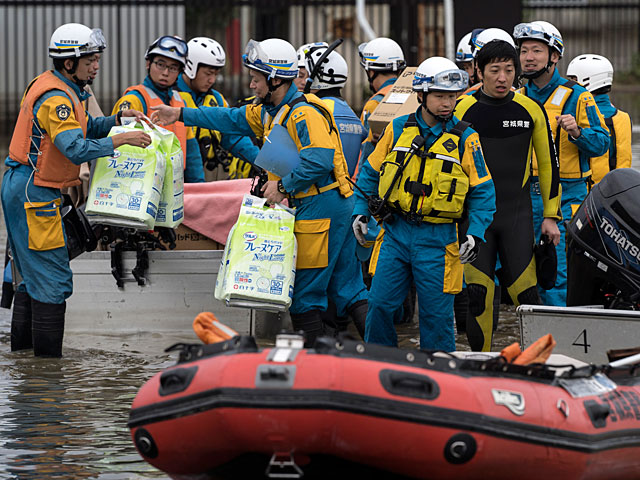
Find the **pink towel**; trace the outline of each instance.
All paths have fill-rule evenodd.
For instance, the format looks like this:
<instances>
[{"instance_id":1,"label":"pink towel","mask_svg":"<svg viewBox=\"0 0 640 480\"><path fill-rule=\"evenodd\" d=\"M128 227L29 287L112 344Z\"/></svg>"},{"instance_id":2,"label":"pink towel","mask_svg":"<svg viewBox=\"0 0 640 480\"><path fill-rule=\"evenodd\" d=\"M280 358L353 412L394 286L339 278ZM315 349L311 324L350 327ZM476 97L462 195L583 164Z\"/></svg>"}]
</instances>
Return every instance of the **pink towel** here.
<instances>
[{"instance_id":1,"label":"pink towel","mask_svg":"<svg viewBox=\"0 0 640 480\"><path fill-rule=\"evenodd\" d=\"M199 183L189 183L184 185L184 225L217 242L225 244L230 230L238 219L244 193L250 193L252 179L240 179Z\"/></svg>"}]
</instances>

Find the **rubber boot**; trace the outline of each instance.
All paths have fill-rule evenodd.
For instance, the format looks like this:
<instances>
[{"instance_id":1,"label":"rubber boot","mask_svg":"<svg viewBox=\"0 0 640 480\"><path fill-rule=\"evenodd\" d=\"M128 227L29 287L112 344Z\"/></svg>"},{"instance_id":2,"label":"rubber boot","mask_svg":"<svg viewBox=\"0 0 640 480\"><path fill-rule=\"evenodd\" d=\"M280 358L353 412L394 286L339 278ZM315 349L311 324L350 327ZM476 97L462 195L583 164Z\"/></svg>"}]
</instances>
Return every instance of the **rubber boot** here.
<instances>
[{"instance_id":1,"label":"rubber boot","mask_svg":"<svg viewBox=\"0 0 640 480\"><path fill-rule=\"evenodd\" d=\"M300 314L291 314L291 318L293 329L296 331L302 330L305 335L305 348L311 348L315 343L316 338L323 334L323 325L322 312L319 310L311 310Z\"/></svg>"},{"instance_id":2,"label":"rubber boot","mask_svg":"<svg viewBox=\"0 0 640 480\"><path fill-rule=\"evenodd\" d=\"M32 300L28 293L19 291L15 293L13 301L13 311L11 325L11 351L23 350L32 348L32 308L31 304Z\"/></svg>"},{"instance_id":3,"label":"rubber boot","mask_svg":"<svg viewBox=\"0 0 640 480\"><path fill-rule=\"evenodd\" d=\"M42 357L53 357L58 358L62 356L62 342L63 342L66 302L59 304L53 304L45 303L32 299L33 333L33 341L34 355Z\"/></svg>"},{"instance_id":4,"label":"rubber boot","mask_svg":"<svg viewBox=\"0 0 640 480\"><path fill-rule=\"evenodd\" d=\"M466 332L466 327L468 307L468 293L466 287L461 290L461 292L455 295L454 300L454 315L456 326L457 333L458 335L462 334Z\"/></svg>"},{"instance_id":5,"label":"rubber boot","mask_svg":"<svg viewBox=\"0 0 640 480\"><path fill-rule=\"evenodd\" d=\"M348 308L348 312L353 320L357 330L362 339L364 340L365 330L365 325L368 309L368 303L366 299L358 301Z\"/></svg>"}]
</instances>

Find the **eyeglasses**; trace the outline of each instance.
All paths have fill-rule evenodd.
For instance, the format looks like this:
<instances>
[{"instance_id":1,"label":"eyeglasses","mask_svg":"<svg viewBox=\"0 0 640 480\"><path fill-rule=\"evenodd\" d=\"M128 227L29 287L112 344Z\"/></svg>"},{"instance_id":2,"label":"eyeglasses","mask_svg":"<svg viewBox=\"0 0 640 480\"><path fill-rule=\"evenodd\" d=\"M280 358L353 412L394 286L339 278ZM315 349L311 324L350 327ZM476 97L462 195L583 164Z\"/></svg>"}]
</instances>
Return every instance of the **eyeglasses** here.
<instances>
[{"instance_id":1,"label":"eyeglasses","mask_svg":"<svg viewBox=\"0 0 640 480\"><path fill-rule=\"evenodd\" d=\"M162 71L169 70L170 73L177 73L181 71L181 67L176 65L169 65L164 62L160 61L154 61L153 64L155 64L158 69Z\"/></svg>"}]
</instances>

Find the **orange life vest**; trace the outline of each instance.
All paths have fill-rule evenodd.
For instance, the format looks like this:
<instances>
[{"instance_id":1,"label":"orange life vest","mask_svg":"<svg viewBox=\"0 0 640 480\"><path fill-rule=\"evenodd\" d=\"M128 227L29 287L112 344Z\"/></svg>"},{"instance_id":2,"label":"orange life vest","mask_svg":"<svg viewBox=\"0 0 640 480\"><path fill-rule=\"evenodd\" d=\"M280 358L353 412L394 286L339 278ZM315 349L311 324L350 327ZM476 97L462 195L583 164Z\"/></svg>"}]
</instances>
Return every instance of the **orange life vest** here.
<instances>
[{"instance_id":1,"label":"orange life vest","mask_svg":"<svg viewBox=\"0 0 640 480\"><path fill-rule=\"evenodd\" d=\"M87 131L87 117L83 106L73 89L51 71L47 71L34 79L27 88L23 97L21 107L13 134L9 149L10 158L24 165L30 165L29 155L32 145L32 131L34 119L33 109L37 100L48 91L55 90L60 90L66 93L72 101L74 114L85 136ZM81 181L79 180L80 166L75 164L65 157L55 145L43 127L34 177L34 185L46 187L61 188L79 185Z\"/></svg>"},{"instance_id":2,"label":"orange life vest","mask_svg":"<svg viewBox=\"0 0 640 480\"><path fill-rule=\"evenodd\" d=\"M144 113L149 115L150 107L155 106L164 105L163 100L151 89L141 84L130 87L123 93L125 95L133 91L140 93L144 99L147 107L147 112ZM167 126L162 127L174 133L180 142L183 152L184 164L186 168L187 148L187 127L185 127L184 123L176 121L172 124ZM178 91L174 89L173 94L170 100L170 106L180 108L186 106Z\"/></svg>"}]
</instances>

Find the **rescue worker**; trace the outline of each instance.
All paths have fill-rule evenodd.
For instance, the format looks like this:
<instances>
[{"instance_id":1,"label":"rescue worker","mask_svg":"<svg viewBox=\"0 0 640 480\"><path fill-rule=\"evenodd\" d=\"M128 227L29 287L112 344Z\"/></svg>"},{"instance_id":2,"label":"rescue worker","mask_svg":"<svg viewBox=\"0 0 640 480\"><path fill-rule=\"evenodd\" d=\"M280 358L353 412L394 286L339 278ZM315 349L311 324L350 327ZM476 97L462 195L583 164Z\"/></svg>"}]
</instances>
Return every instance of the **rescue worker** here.
<instances>
[{"instance_id":1,"label":"rescue worker","mask_svg":"<svg viewBox=\"0 0 640 480\"><path fill-rule=\"evenodd\" d=\"M323 100L336 121L345 158L347 162L350 177L354 173L358 160L360 147L366 136L364 129L360 120L341 95L341 90L345 85L348 75L348 67L344 58L337 51L332 51L318 67L310 86L313 93ZM306 70L311 73L316 68L317 62L328 48L320 45L312 45L305 57L306 65Z\"/></svg>"},{"instance_id":2,"label":"rescue worker","mask_svg":"<svg viewBox=\"0 0 640 480\"><path fill-rule=\"evenodd\" d=\"M361 144L365 137L364 129L358 117L341 96L341 89L345 85L348 75L348 66L343 57L337 51L331 51L321 63L320 61L328 47L321 43L317 43L309 46L305 54L305 71L314 78L306 77L311 93L322 99L333 116L337 126L343 151L350 176L354 173L357 163ZM349 323L348 317L337 316L335 303L329 298L329 308L322 317L326 325L335 324L337 332L346 330ZM357 255L344 260L353 263L350 271L354 272L360 268ZM355 237L349 234L347 241L358 247ZM343 281L350 282L351 278L347 276ZM363 329L360 336L364 336Z\"/></svg>"},{"instance_id":3,"label":"rescue worker","mask_svg":"<svg viewBox=\"0 0 640 480\"><path fill-rule=\"evenodd\" d=\"M466 123L459 121L453 114L457 93L467 88L468 76L450 60L440 57L433 57L423 61L416 71L412 89L417 92L420 106L415 113L398 117L387 126L374 151L363 166L359 178L352 226L359 243L364 244L369 218L372 214L385 217L385 234L369 296L369 310L366 322L365 341L392 346L397 345L397 337L393 323L393 315L401 305L413 280L417 288L420 328L420 349L455 350L453 323L453 298L462 288L463 268L461 264L473 260L495 211L495 193L492 180L484 160L478 134ZM467 213L469 224L467 236L458 243L457 223ZM370 211L365 195L382 199L383 207Z\"/></svg>"},{"instance_id":4,"label":"rescue worker","mask_svg":"<svg viewBox=\"0 0 640 480\"><path fill-rule=\"evenodd\" d=\"M225 98L213 88L220 70L225 66L226 60L225 51L219 43L212 39L205 37L196 37L187 42L188 52L184 72L178 77L177 88L186 105L191 108L196 108L202 106L229 106ZM193 126L194 135L200 147L200 153L203 159L205 168L204 172L206 181L227 179L229 175L224 171L229 169L232 157L229 152L239 160L252 164L259 150L248 137L229 135L223 135L218 132Z\"/></svg>"},{"instance_id":5,"label":"rescue worker","mask_svg":"<svg viewBox=\"0 0 640 480\"><path fill-rule=\"evenodd\" d=\"M471 37L473 32L469 32L461 38L457 46L455 57L455 62L458 68L462 69L468 74L470 79L474 76L473 57L471 47Z\"/></svg>"},{"instance_id":6,"label":"rescue worker","mask_svg":"<svg viewBox=\"0 0 640 480\"><path fill-rule=\"evenodd\" d=\"M560 235L556 222L560 219L559 213L560 199L558 163L545 111L539 103L511 89L519 70L518 56L515 47L504 40L493 40L483 45L475 57L477 72L483 85L473 94L461 97L454 111L456 117L473 125L479 136L496 191L496 211L493 221L485 233L485 242L480 246L477 259L465 265L464 271L469 303L466 330L470 346L475 351L491 351L494 317L494 280L498 253L501 265L501 282L507 289L514 305L541 303L537 288L536 267L534 256L534 235L529 181L531 152L534 151L537 159L544 211L544 219L540 227L542 234L551 238L554 244L558 244Z\"/></svg>"},{"instance_id":7,"label":"rescue worker","mask_svg":"<svg viewBox=\"0 0 640 480\"><path fill-rule=\"evenodd\" d=\"M611 90L614 70L610 61L603 56L591 54L585 54L575 57L569 64L567 70L567 77L571 80L578 82L592 94L597 105L604 118L605 123L609 131L610 139L609 151L604 154L605 161L591 159L592 169L592 184L598 183L608 172L617 168L630 168L632 160L631 144L632 140L632 124L629 114L616 108L611 102L608 94Z\"/></svg>"},{"instance_id":8,"label":"rescue worker","mask_svg":"<svg viewBox=\"0 0 640 480\"><path fill-rule=\"evenodd\" d=\"M367 292L359 269L352 271L353 262L349 261L355 254L355 244L349 241L351 212L353 208L352 190L346 179L348 174L335 121L324 103L313 94L302 95L292 82L297 75L296 50L286 41L274 38L258 42L250 39L243 60L251 78L250 87L261 100L260 104L247 105L240 108L204 107L197 109L156 106L152 119L164 124L180 120L187 124L218 130L223 133L268 137L275 124L284 126L295 145L300 161L299 165L281 179L272 174L261 190L269 203L278 203L288 197L290 206L297 208L295 231L298 244L296 280L290 312L294 329L306 332L306 346L313 345L315 338L323 332L322 312L327 309L327 295L336 303L339 316L345 312L353 318L359 330L363 331L367 307Z\"/></svg>"},{"instance_id":9,"label":"rescue worker","mask_svg":"<svg viewBox=\"0 0 640 480\"><path fill-rule=\"evenodd\" d=\"M304 90L307 80L309 76L309 72L306 67L306 63L305 56L309 49L314 46L319 47L319 46L328 47L328 44L325 42L317 42L313 43L308 43L301 46L297 51L297 58L298 72L297 76L294 80L295 85L300 93Z\"/></svg>"},{"instance_id":10,"label":"rescue worker","mask_svg":"<svg viewBox=\"0 0 640 480\"><path fill-rule=\"evenodd\" d=\"M119 124L122 116L143 120L141 113L127 108L109 117L94 118L86 114L81 103L90 96L83 88L98 72L101 55L107 44L101 31L74 22L57 27L50 38L49 55L53 59L54 69L44 72L30 83L25 92L5 163L8 168L3 178L1 196L10 247L16 267L23 280L18 286L15 294L11 330L11 351L33 348L35 356L60 357L62 353L66 300L72 293L72 274L69 264L66 233L61 216L61 188L79 185L80 164L100 157L113 155L115 148L126 144L143 148L151 144L150 136L142 131L122 133L106 138L111 128Z\"/></svg>"},{"instance_id":11,"label":"rescue worker","mask_svg":"<svg viewBox=\"0 0 640 480\"><path fill-rule=\"evenodd\" d=\"M150 107L163 104L179 107L184 107L185 103L176 87L178 77L185 69L188 50L187 44L181 38L174 36L162 36L155 40L146 50L145 55L147 75L142 84L132 86L126 89L123 96L116 102L112 113L125 109L133 108L142 112L148 116L151 112ZM198 142L194 134L194 130L186 127L181 121L164 127L176 135L182 147L185 162L184 181L188 183L205 182L204 175L203 163Z\"/></svg>"},{"instance_id":12,"label":"rescue worker","mask_svg":"<svg viewBox=\"0 0 640 480\"><path fill-rule=\"evenodd\" d=\"M401 48L394 40L384 37L380 37L359 46L360 64L364 68L372 95L364 105L360 118L367 136L362 145L356 176L360 168L374 149L379 136L370 129L368 119L391 88L406 66L403 52Z\"/></svg>"},{"instance_id":13,"label":"rescue worker","mask_svg":"<svg viewBox=\"0 0 640 480\"><path fill-rule=\"evenodd\" d=\"M542 21L518 24L514 29L514 34L519 50L519 56L524 78L529 82L519 91L542 104L546 110L554 140L560 168L561 200L562 218L570 221L572 214L587 196L587 183L594 167L598 168L597 163L607 161L602 155L609 149L609 135L602 116L591 94L583 87L574 82L561 77L557 70L557 65L564 51L564 44L560 33L552 24ZM565 227L564 222L559 222L560 242L557 247L557 277L555 285L552 289L540 292L543 304L559 306L566 306L566 270ZM544 210L537 163L534 158L531 190L536 240L540 241L542 220Z\"/></svg>"},{"instance_id":14,"label":"rescue worker","mask_svg":"<svg viewBox=\"0 0 640 480\"><path fill-rule=\"evenodd\" d=\"M504 40L515 48L515 44L512 37L505 31L499 28L489 28L487 29L477 29L472 32L471 43L471 50L474 75L474 84L469 87L462 95L472 95L482 87L482 82L479 77L477 65L475 58L485 44L493 40Z\"/></svg>"}]
</instances>

